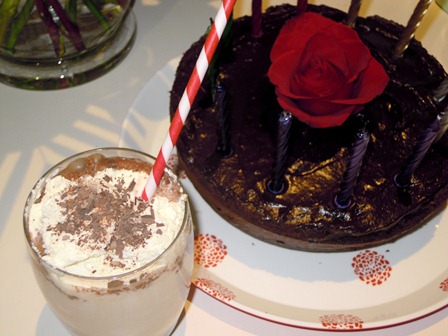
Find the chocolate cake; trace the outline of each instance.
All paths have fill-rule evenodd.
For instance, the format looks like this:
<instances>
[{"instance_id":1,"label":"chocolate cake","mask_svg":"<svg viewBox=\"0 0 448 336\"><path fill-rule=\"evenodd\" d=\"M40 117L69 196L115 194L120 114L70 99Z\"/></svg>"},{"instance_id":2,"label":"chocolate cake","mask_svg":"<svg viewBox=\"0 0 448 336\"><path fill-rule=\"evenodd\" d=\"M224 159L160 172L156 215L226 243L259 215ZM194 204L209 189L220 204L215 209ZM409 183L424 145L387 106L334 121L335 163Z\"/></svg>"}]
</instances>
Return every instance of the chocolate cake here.
<instances>
[{"instance_id":1,"label":"chocolate cake","mask_svg":"<svg viewBox=\"0 0 448 336\"><path fill-rule=\"evenodd\" d=\"M286 5L269 8L263 15L261 38L251 35L251 17L247 16L234 20L227 48L221 50L216 70L220 82L226 89L229 149L224 152L218 148L222 126L217 117L218 109L213 102L213 87L206 76L177 143L178 155L183 168L197 190L217 213L241 230L261 240L287 248L322 252L351 250L370 247L392 241L418 228L430 217L445 208L448 192L448 139L446 134L432 144L412 177L409 185L398 185L394 179L409 159L428 127L446 107L446 102L433 99L434 91L446 76L444 69L416 40L412 40L402 57L392 57L392 51L405 27L377 16L357 19L353 29L388 74L389 81L383 93L364 106L363 110L337 127L313 128L294 118L291 127L282 192L271 192L267 186L271 180L276 148L276 135L278 115L283 111L278 102L274 87L267 75L271 64L270 52L282 26L298 13L295 6ZM362 160L362 165L347 207L336 206L335 196L339 193L350 156L350 147L360 129L364 126L371 138ZM204 42L203 36L182 57L171 92L170 113L174 113ZM308 5L308 11L315 12L338 22L344 22L347 13L329 7Z\"/></svg>"}]
</instances>

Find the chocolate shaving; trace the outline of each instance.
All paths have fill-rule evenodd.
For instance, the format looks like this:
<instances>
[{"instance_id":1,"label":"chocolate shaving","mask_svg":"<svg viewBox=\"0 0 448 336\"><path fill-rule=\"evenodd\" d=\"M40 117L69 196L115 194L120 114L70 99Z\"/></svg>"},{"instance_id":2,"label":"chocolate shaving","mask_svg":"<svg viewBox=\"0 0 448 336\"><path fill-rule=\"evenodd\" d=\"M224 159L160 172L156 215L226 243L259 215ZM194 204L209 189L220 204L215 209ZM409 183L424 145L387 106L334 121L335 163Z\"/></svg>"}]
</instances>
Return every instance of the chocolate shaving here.
<instances>
[{"instance_id":1,"label":"chocolate shaving","mask_svg":"<svg viewBox=\"0 0 448 336\"><path fill-rule=\"evenodd\" d=\"M122 286L123 286L123 281L119 280L113 280L108 283L108 288L111 289L118 288Z\"/></svg>"},{"instance_id":2,"label":"chocolate shaving","mask_svg":"<svg viewBox=\"0 0 448 336\"><path fill-rule=\"evenodd\" d=\"M125 189L123 180L118 181L112 188L102 184L101 188L94 187L80 180L79 185L70 187L61 197L59 204L66 219L55 226L49 229L61 235L64 240L69 239L71 235L79 235L78 245L96 249L107 243L106 251L112 252L122 259L125 247L137 248L146 244L146 240L153 236L149 226L155 224L153 211L146 215L139 215L147 210L149 204L140 200L129 201L129 190L135 181ZM109 259L108 263L114 267L123 267L123 264ZM103 180L109 182L113 180L107 175ZM114 232L110 238L110 231Z\"/></svg>"},{"instance_id":3,"label":"chocolate shaving","mask_svg":"<svg viewBox=\"0 0 448 336\"><path fill-rule=\"evenodd\" d=\"M127 190L129 192L133 191L136 184L135 180L132 180L132 181L128 187Z\"/></svg>"}]
</instances>

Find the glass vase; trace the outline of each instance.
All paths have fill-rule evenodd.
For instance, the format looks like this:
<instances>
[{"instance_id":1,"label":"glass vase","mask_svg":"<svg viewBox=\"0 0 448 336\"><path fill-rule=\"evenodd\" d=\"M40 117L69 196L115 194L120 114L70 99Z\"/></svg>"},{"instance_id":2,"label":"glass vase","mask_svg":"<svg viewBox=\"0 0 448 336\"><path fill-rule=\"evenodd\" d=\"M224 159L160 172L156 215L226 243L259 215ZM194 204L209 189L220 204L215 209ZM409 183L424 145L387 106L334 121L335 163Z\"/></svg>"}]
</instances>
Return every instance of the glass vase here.
<instances>
[{"instance_id":1,"label":"glass vase","mask_svg":"<svg viewBox=\"0 0 448 336\"><path fill-rule=\"evenodd\" d=\"M67 88L93 80L110 70L126 56L131 48L135 37L136 23L132 11L131 0L3 0L0 4L0 82L21 88L42 90Z\"/></svg>"}]
</instances>

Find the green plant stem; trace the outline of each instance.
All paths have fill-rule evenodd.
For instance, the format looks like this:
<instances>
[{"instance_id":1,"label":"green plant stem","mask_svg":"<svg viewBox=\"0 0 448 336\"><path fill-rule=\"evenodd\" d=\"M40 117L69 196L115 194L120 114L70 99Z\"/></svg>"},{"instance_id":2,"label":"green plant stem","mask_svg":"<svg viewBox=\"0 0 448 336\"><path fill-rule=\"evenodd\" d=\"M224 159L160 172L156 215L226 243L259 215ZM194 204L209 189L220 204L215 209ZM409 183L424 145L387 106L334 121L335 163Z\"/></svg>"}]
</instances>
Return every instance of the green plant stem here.
<instances>
[{"instance_id":1,"label":"green plant stem","mask_svg":"<svg viewBox=\"0 0 448 336\"><path fill-rule=\"evenodd\" d=\"M20 0L3 0L0 5L0 43L4 40L7 29L10 23L10 22L16 13L20 2Z\"/></svg>"},{"instance_id":2,"label":"green plant stem","mask_svg":"<svg viewBox=\"0 0 448 336\"><path fill-rule=\"evenodd\" d=\"M24 26L25 26L34 7L34 0L26 0L26 1L22 8L16 17L15 17L10 26L10 31L6 40L6 48L9 52L14 53L14 50L17 39Z\"/></svg>"},{"instance_id":3,"label":"green plant stem","mask_svg":"<svg viewBox=\"0 0 448 336\"><path fill-rule=\"evenodd\" d=\"M92 0L83 0L84 4L85 4L92 14L104 29L109 29L109 24L107 20Z\"/></svg>"},{"instance_id":4,"label":"green plant stem","mask_svg":"<svg viewBox=\"0 0 448 336\"><path fill-rule=\"evenodd\" d=\"M79 30L78 26L73 22L70 19L65 11L62 7L58 0L47 0L48 4L53 7L53 11L54 10L58 16L60 21L68 34L70 39L78 51L84 50L85 46L82 40Z\"/></svg>"},{"instance_id":5,"label":"green plant stem","mask_svg":"<svg viewBox=\"0 0 448 336\"><path fill-rule=\"evenodd\" d=\"M69 17L71 21L75 23L77 18L77 0L67 0L66 3L66 9L68 16Z\"/></svg>"}]
</instances>

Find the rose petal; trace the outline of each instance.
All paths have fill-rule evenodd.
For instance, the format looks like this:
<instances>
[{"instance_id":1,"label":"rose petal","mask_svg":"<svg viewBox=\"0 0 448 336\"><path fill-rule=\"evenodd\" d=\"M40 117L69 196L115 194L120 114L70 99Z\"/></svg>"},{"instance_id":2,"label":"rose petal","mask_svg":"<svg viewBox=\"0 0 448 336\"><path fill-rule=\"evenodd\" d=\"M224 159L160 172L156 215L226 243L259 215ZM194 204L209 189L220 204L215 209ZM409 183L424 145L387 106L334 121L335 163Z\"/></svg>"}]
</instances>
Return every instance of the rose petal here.
<instances>
[{"instance_id":1,"label":"rose petal","mask_svg":"<svg viewBox=\"0 0 448 336\"><path fill-rule=\"evenodd\" d=\"M325 18L315 13L307 12L300 15L300 21L296 17L287 21L282 28L276 41L275 42L270 55L272 61L274 62L276 58L285 52L296 49L297 50L302 50L306 43L306 41L318 31L327 31L334 23L334 21ZM300 38L297 38L297 32L300 32Z\"/></svg>"},{"instance_id":2,"label":"rose petal","mask_svg":"<svg viewBox=\"0 0 448 336\"><path fill-rule=\"evenodd\" d=\"M287 53L285 53L279 57L278 61L273 63L272 64L268 71L268 75L272 83L277 86L289 86L289 82L294 70L297 66L297 61L298 53L294 51L290 51Z\"/></svg>"},{"instance_id":3,"label":"rose petal","mask_svg":"<svg viewBox=\"0 0 448 336\"><path fill-rule=\"evenodd\" d=\"M297 118L311 127L316 128L322 128L333 127L342 125L349 116L355 112L359 111L360 107L355 105L337 105L337 110L335 113L335 106L330 103L327 106L328 110L323 111L323 110L320 111L322 114L315 115L310 113L306 110L300 108L297 103L283 96L278 100L282 108L290 112Z\"/></svg>"},{"instance_id":4,"label":"rose petal","mask_svg":"<svg viewBox=\"0 0 448 336\"><path fill-rule=\"evenodd\" d=\"M291 83L291 92L298 93L305 87L310 91L314 93L313 95L323 97L334 95L339 89L345 85L347 78L352 76L346 58L339 56L344 55L344 51L340 49L340 46L336 43L327 35L318 33L311 37L306 46L305 50L302 54L299 64L295 70L295 74Z\"/></svg>"},{"instance_id":5,"label":"rose petal","mask_svg":"<svg viewBox=\"0 0 448 336\"><path fill-rule=\"evenodd\" d=\"M330 63L336 68L337 68L342 72L344 76L350 75L349 70L350 70L344 48L341 48L341 45L335 41L332 37L326 34L322 33L316 33L309 39L307 43L304 51L302 54L300 62L301 66L304 66L309 63L315 58L318 57L328 63Z\"/></svg>"},{"instance_id":6,"label":"rose petal","mask_svg":"<svg viewBox=\"0 0 448 336\"><path fill-rule=\"evenodd\" d=\"M304 99L306 100L295 101L296 105L303 111L308 113L311 116L320 117L318 116L344 115L348 114L356 109L356 105L339 104L329 101L325 101L314 99Z\"/></svg>"},{"instance_id":7,"label":"rose petal","mask_svg":"<svg viewBox=\"0 0 448 336\"><path fill-rule=\"evenodd\" d=\"M381 64L373 58L369 61L369 65L366 70L359 74L358 82L357 82L353 91L354 97L350 99L340 99L334 100L335 103L342 104L364 104L371 101L382 93L388 84L389 78L387 74Z\"/></svg>"},{"instance_id":8,"label":"rose petal","mask_svg":"<svg viewBox=\"0 0 448 336\"><path fill-rule=\"evenodd\" d=\"M364 45L359 42L361 41L352 41L349 43L345 43L344 53L352 76L349 81L355 80L358 74L363 71L367 68L372 57L368 48Z\"/></svg>"},{"instance_id":9,"label":"rose petal","mask_svg":"<svg viewBox=\"0 0 448 336\"><path fill-rule=\"evenodd\" d=\"M331 64L328 63L323 59L317 56L302 73L297 72L295 76L292 79L290 85L291 92L295 95L303 94L304 90L311 92L313 96L322 97L332 96L344 86L346 78L342 72Z\"/></svg>"},{"instance_id":10,"label":"rose petal","mask_svg":"<svg viewBox=\"0 0 448 336\"><path fill-rule=\"evenodd\" d=\"M370 101L383 92L389 80L387 75L382 67L371 55L369 50L362 42L354 30L340 23L335 22L315 13L303 13L287 22L282 29L271 51L272 64L268 72L268 76L276 88L276 92L279 104L298 118L312 127L328 127L339 126L352 114L357 113L363 108L364 104Z\"/></svg>"},{"instance_id":11,"label":"rose petal","mask_svg":"<svg viewBox=\"0 0 448 336\"><path fill-rule=\"evenodd\" d=\"M364 83L364 85L360 85L356 91L358 98L364 98L364 102L370 101L382 93L385 89L389 81L389 77L380 63L376 59L372 58L369 63L369 65L366 70L360 73L360 83Z\"/></svg>"}]
</instances>

